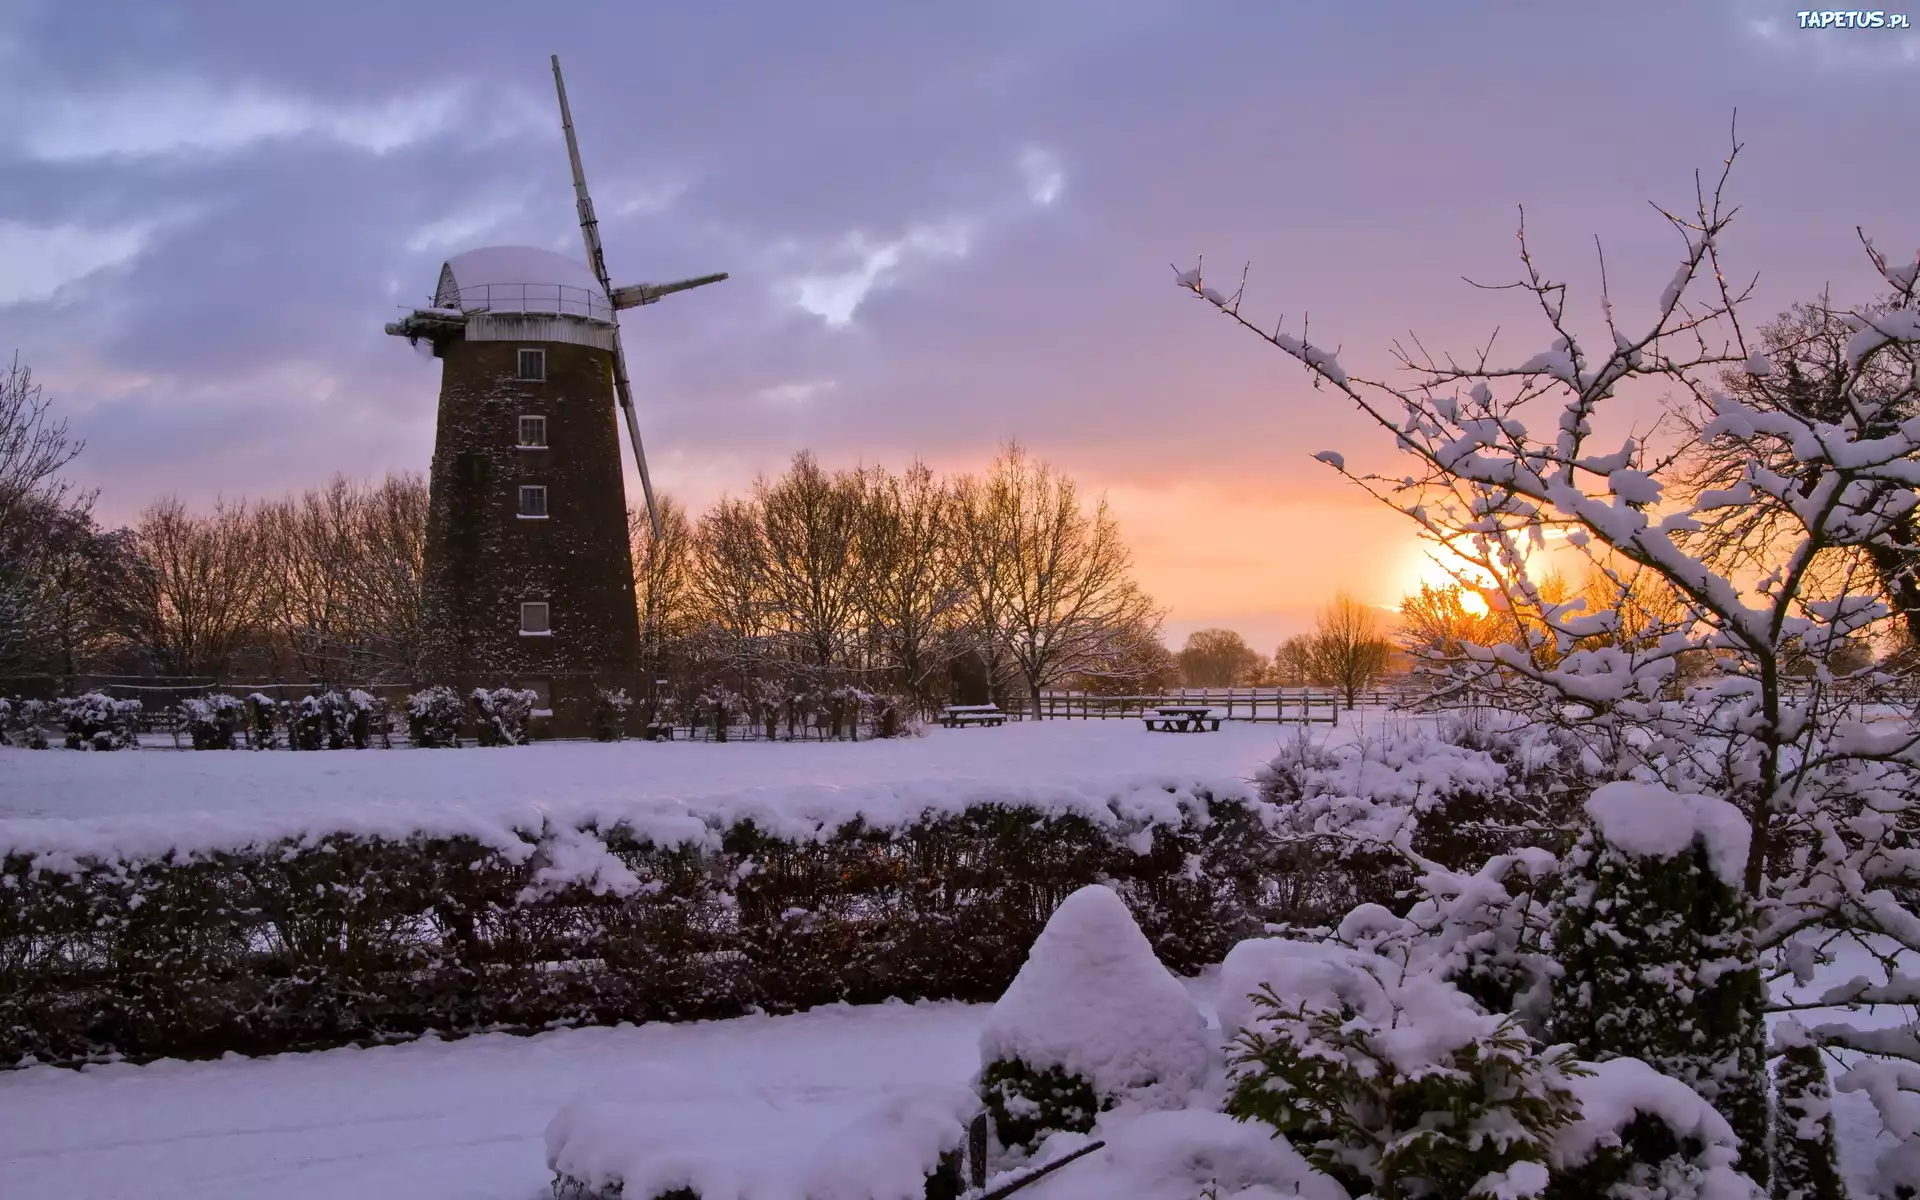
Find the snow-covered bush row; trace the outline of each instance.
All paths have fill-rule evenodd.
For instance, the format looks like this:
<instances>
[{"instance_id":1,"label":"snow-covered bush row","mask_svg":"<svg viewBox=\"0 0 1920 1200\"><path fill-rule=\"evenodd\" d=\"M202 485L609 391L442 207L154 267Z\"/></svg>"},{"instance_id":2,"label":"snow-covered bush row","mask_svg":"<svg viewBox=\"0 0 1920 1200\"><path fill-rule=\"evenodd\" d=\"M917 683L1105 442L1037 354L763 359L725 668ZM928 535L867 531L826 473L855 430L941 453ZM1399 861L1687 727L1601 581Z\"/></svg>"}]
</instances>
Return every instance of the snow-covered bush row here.
<instances>
[{"instance_id":1,"label":"snow-covered bush row","mask_svg":"<svg viewBox=\"0 0 1920 1200\"><path fill-rule=\"evenodd\" d=\"M339 749L365 749L371 745L377 704L373 696L358 688L346 692L330 691L306 696L290 703L286 723L292 748L303 750Z\"/></svg>"},{"instance_id":2,"label":"snow-covered bush row","mask_svg":"<svg viewBox=\"0 0 1920 1200\"><path fill-rule=\"evenodd\" d=\"M68 749L113 750L138 744L138 719L143 706L139 700L118 700L97 691L82 695L55 700L55 704L65 724L65 743Z\"/></svg>"},{"instance_id":3,"label":"snow-covered bush row","mask_svg":"<svg viewBox=\"0 0 1920 1200\"><path fill-rule=\"evenodd\" d=\"M624 688L596 688L594 706L592 712L592 733L595 740L604 742L625 740L627 715L632 707L632 700Z\"/></svg>"},{"instance_id":4,"label":"snow-covered bush row","mask_svg":"<svg viewBox=\"0 0 1920 1200\"><path fill-rule=\"evenodd\" d=\"M49 745L45 728L51 708L47 701L35 699L0 699L0 744L29 749L46 749Z\"/></svg>"},{"instance_id":5,"label":"snow-covered bush row","mask_svg":"<svg viewBox=\"0 0 1920 1200\"><path fill-rule=\"evenodd\" d=\"M190 738L192 747L197 750L230 750L234 748L236 735L245 721L246 704L232 695L216 693L198 698L188 698L179 703L179 712Z\"/></svg>"},{"instance_id":6,"label":"snow-covered bush row","mask_svg":"<svg viewBox=\"0 0 1920 1200\"><path fill-rule=\"evenodd\" d=\"M1267 919L1274 848L1267 806L1253 796L1147 784L1105 793L973 786L865 795L738 796L703 814L670 804L561 819L530 805L522 828L460 809L425 816L388 805L338 817L332 827L278 825L267 813L195 824L0 821L0 1061L72 1061L111 1051L137 1057L273 1051L445 1031L714 1016L899 997L992 1000L1011 982L1049 909L1080 885L1108 880L1164 960L1187 972L1216 961Z\"/></svg>"},{"instance_id":7,"label":"snow-covered bush row","mask_svg":"<svg viewBox=\"0 0 1920 1200\"><path fill-rule=\"evenodd\" d=\"M459 731L467 709L458 694L452 688L442 685L434 685L409 695L407 702L409 738L417 748L446 748L459 746Z\"/></svg>"},{"instance_id":8,"label":"snow-covered bush row","mask_svg":"<svg viewBox=\"0 0 1920 1200\"><path fill-rule=\"evenodd\" d=\"M494 689L476 688L471 694L475 715L476 739L481 746L517 746L527 744L531 717L538 700L538 694L532 690L504 688Z\"/></svg>"}]
</instances>

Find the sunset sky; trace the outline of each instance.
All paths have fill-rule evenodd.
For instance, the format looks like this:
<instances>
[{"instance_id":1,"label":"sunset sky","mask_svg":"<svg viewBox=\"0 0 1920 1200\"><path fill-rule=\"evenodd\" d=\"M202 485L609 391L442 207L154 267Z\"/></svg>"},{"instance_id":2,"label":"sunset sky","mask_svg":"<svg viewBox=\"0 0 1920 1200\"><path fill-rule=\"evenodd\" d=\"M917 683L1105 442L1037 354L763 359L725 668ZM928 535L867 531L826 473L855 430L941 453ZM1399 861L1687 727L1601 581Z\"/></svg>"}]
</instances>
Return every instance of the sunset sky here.
<instances>
[{"instance_id":1,"label":"sunset sky","mask_svg":"<svg viewBox=\"0 0 1920 1200\"><path fill-rule=\"evenodd\" d=\"M1386 343L1411 328L1433 347L1467 347L1502 325L1523 357L1546 343L1508 294L1471 291L1460 278L1510 279L1518 204L1550 273L1586 289L1599 235L1625 313L1646 314L1671 273L1676 240L1646 203L1688 204L1694 169L1718 164L1737 107L1743 153L1730 261L1760 274L1756 317L1831 285L1841 301L1872 292L1854 226L1903 256L1920 238L1920 38L1881 30L1801 30L1791 5L1726 0L1650 3L1287 3L1280 0L1018 0L945 4L714 0L705 4L0 2L0 353L19 351L88 445L73 470L114 522L170 491L197 503L304 488L329 476L426 468L439 366L381 328L426 299L445 256L480 244L532 244L578 254L578 235L546 55L560 53L616 283L731 271L731 281L626 314L626 340L656 483L697 508L810 447L827 463L978 467L1009 437L1110 497L1177 644L1193 627L1225 623L1267 650L1341 588L1386 605L1418 581L1422 564L1407 527L1308 457L1335 447L1361 465L1385 463L1380 436L1279 356L1175 288L1170 264L1254 265L1249 307L1269 319L1310 309L1315 341L1338 346L1349 369L1383 370Z\"/></svg>"}]
</instances>

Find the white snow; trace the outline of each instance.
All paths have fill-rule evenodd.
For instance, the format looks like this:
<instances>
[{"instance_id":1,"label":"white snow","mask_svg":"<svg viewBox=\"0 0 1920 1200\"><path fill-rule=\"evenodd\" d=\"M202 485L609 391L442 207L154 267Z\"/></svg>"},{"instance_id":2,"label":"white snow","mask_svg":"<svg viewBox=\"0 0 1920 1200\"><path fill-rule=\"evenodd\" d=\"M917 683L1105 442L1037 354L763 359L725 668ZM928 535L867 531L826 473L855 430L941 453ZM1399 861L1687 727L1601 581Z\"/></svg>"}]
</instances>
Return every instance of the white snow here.
<instances>
[{"instance_id":1,"label":"white snow","mask_svg":"<svg viewBox=\"0 0 1920 1200\"><path fill-rule=\"evenodd\" d=\"M1211 1185L1218 1200L1348 1200L1346 1192L1332 1179L1314 1171L1286 1141L1258 1123L1243 1123L1216 1111L1184 1110L1131 1114L1105 1113L1090 1137L1107 1145L1021 1193L1041 1200L1199 1200ZM1050 1161L1090 1138L1063 1133L1044 1143L1035 1161Z\"/></svg>"},{"instance_id":2,"label":"white snow","mask_svg":"<svg viewBox=\"0 0 1920 1200\"><path fill-rule=\"evenodd\" d=\"M948 1003L825 1008L793 1016L695 1024L568 1030L524 1038L503 1035L253 1059L104 1066L77 1071L43 1067L0 1074L0 1195L80 1200L360 1200L377 1196L427 1200L549 1200L543 1131L570 1103L592 1101L575 1107L576 1136L587 1138L597 1122L626 1121L636 1137L673 1147L704 1166L747 1160L798 1179L825 1143L888 1098L921 1095L931 1087L963 1085L976 1065L976 1039L986 1008Z\"/></svg>"},{"instance_id":3,"label":"white snow","mask_svg":"<svg viewBox=\"0 0 1920 1200\"><path fill-rule=\"evenodd\" d=\"M332 831L401 837L416 831L466 834L520 854L528 847L517 831L539 831L550 822L626 820L667 841L708 837L713 825L751 816L795 835L835 826L857 814L888 820L927 809L951 811L986 798L1081 812L1100 820L1168 814L1200 784L1227 794L1251 794L1250 780L1295 730L1227 721L1218 732L1176 739L1149 734L1135 720L1017 722L992 730L932 730L927 736L854 743L624 743L552 742L493 749L287 752L132 750L98 753L0 748L0 849L63 854L159 855L181 848L235 847Z\"/></svg>"},{"instance_id":4,"label":"white snow","mask_svg":"<svg viewBox=\"0 0 1920 1200\"><path fill-rule=\"evenodd\" d=\"M1599 1146L1613 1142L1637 1113L1659 1117L1681 1137L1698 1139L1705 1148L1702 1155L1706 1169L1701 1182L1700 1200L1761 1200L1763 1195L1735 1169L1739 1143L1728 1123L1687 1085L1658 1073L1639 1059L1615 1059L1601 1064L1583 1064L1592 1074L1567 1079L1567 1085L1579 1099L1582 1118L1556 1134L1550 1153L1553 1165L1568 1165L1588 1161Z\"/></svg>"},{"instance_id":5,"label":"white snow","mask_svg":"<svg viewBox=\"0 0 1920 1200\"><path fill-rule=\"evenodd\" d=\"M981 1063L1017 1059L1040 1071L1055 1066L1086 1079L1103 1098L1141 1093L1140 1098L1156 1106L1180 1102L1203 1081L1213 1056L1213 1039L1184 986L1160 963L1123 902L1111 889L1095 884L1076 891L1057 908L1012 984L994 1008L981 1035Z\"/></svg>"},{"instance_id":6,"label":"white snow","mask_svg":"<svg viewBox=\"0 0 1920 1200\"><path fill-rule=\"evenodd\" d=\"M1601 786L1588 799L1585 809L1608 844L1627 853L1655 859L1670 858L1686 852L1697 840L1705 845L1711 869L1730 888L1740 884L1748 856L1751 833L1746 817L1733 805L1713 797L1677 793L1659 784L1621 780Z\"/></svg>"},{"instance_id":7,"label":"white snow","mask_svg":"<svg viewBox=\"0 0 1920 1200\"><path fill-rule=\"evenodd\" d=\"M1406 971L1394 959L1332 943L1314 943L1281 939L1251 939L1237 944L1223 963L1215 1003L1222 1035L1229 1040L1260 1025L1268 1014L1249 998L1263 985L1284 1005L1335 1013L1351 1010L1355 1022L1373 1026L1372 1042L1399 1071L1413 1073L1446 1062L1454 1052L1497 1029L1502 1017L1481 1013L1464 994L1435 975L1419 970Z\"/></svg>"}]
</instances>

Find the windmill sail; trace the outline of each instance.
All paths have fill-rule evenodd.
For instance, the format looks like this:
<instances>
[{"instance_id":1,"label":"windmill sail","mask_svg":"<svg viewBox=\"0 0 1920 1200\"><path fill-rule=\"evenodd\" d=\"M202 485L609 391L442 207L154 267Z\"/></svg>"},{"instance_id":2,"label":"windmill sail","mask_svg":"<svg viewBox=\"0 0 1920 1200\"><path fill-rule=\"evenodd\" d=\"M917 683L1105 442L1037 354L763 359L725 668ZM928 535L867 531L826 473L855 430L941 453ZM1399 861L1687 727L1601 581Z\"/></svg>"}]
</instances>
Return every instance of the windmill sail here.
<instances>
[{"instance_id":1,"label":"windmill sail","mask_svg":"<svg viewBox=\"0 0 1920 1200\"><path fill-rule=\"evenodd\" d=\"M614 289L605 261L596 218L588 190L557 54L551 60L571 166L581 228L588 263L611 302ZM612 354L614 386L637 464L652 530L656 539L661 536L661 527L647 463L638 427L616 312Z\"/></svg>"}]
</instances>

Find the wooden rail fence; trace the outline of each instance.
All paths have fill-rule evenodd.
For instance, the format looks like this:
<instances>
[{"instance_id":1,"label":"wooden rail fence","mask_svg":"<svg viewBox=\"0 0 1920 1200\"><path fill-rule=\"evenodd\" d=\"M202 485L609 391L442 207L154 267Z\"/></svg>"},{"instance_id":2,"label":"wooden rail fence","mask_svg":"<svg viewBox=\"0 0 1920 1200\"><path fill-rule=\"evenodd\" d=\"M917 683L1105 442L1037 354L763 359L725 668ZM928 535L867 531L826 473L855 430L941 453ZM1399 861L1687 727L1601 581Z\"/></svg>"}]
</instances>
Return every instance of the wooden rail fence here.
<instances>
[{"instance_id":1,"label":"wooden rail fence","mask_svg":"<svg viewBox=\"0 0 1920 1200\"><path fill-rule=\"evenodd\" d=\"M1338 724L1345 697L1334 689L1250 687L1218 689L1183 689L1150 696L1107 696L1068 691L1044 692L1040 699L1040 715L1047 718L1068 719L1140 718L1160 706L1205 704L1216 710L1223 719L1242 722ZM1357 695L1356 704L1363 707L1392 706L1402 702L1400 692L1375 691Z\"/></svg>"}]
</instances>

